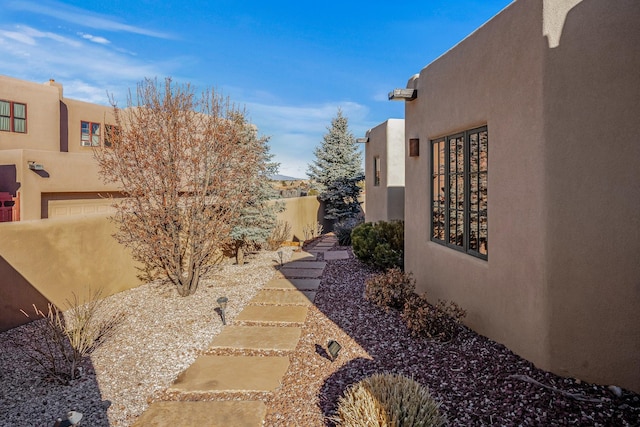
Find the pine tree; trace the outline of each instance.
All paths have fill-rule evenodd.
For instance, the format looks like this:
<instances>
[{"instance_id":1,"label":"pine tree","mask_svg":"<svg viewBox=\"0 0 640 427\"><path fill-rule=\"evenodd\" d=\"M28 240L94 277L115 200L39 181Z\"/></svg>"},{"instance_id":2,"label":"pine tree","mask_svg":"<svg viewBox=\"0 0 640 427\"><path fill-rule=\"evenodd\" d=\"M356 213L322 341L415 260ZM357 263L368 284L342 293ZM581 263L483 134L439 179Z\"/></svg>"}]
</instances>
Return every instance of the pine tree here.
<instances>
[{"instance_id":1,"label":"pine tree","mask_svg":"<svg viewBox=\"0 0 640 427\"><path fill-rule=\"evenodd\" d=\"M284 204L280 202L269 202L279 197L269 177L278 173L279 164L272 161L273 155L269 153L268 138L259 136L255 127L245 122L245 133L241 140L253 147L263 168L250 179L247 191L251 194L242 211L230 234L232 242L232 248L235 254L237 263L241 266L244 262L244 252L247 247L259 245L266 242L276 224L278 213L284 211Z\"/></svg>"},{"instance_id":2,"label":"pine tree","mask_svg":"<svg viewBox=\"0 0 640 427\"><path fill-rule=\"evenodd\" d=\"M331 126L327 128L329 132L324 135L322 144L315 149L314 153L316 158L310 166L307 174L314 183L320 192L320 199L326 203L326 212L325 219L334 220L340 220L356 216L360 210L358 199L362 188L356 184L364 178L362 167L362 155L358 148L354 136L349 130L347 117L343 116L342 112L339 108L336 117L332 119Z\"/></svg>"}]
</instances>

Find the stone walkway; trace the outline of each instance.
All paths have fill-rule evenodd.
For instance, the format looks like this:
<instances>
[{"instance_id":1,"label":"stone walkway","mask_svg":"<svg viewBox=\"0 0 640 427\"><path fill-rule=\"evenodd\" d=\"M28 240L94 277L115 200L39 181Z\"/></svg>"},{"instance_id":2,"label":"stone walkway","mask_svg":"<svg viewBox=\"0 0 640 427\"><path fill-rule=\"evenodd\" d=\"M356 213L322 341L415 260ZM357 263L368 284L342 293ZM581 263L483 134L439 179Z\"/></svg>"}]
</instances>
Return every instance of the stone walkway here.
<instances>
[{"instance_id":1,"label":"stone walkway","mask_svg":"<svg viewBox=\"0 0 640 427\"><path fill-rule=\"evenodd\" d=\"M144 414L135 422L134 427L194 426L227 427L261 427L267 410L263 400L206 401L193 401L198 394L213 396L217 393L230 393L247 392L272 393L280 386L281 380L289 366L289 355L294 352L301 335L301 328L305 321L309 305L313 304L327 260L344 259L349 257L346 251L329 251L337 243L335 235L330 234L321 237L305 251L293 253L291 260L283 265L239 314L232 324L226 326L219 335L214 338L207 352L197 358L191 366L179 375L168 391L174 400L152 403ZM230 349L236 352L249 351L269 351L269 356L217 355L215 351L228 353Z\"/></svg>"}]
</instances>

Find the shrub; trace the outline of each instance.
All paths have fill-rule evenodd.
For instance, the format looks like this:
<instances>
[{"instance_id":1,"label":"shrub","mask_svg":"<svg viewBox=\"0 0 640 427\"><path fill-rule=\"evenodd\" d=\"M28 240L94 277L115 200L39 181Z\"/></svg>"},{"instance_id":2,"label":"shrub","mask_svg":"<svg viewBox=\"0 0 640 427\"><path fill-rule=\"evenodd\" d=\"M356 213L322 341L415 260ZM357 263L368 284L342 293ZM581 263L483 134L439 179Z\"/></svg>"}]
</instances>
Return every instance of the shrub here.
<instances>
[{"instance_id":1,"label":"shrub","mask_svg":"<svg viewBox=\"0 0 640 427\"><path fill-rule=\"evenodd\" d=\"M269 250L274 251L280 248L281 245L288 239L291 234L291 225L286 221L278 220L272 230L270 235L267 240L267 245Z\"/></svg>"},{"instance_id":2,"label":"shrub","mask_svg":"<svg viewBox=\"0 0 640 427\"><path fill-rule=\"evenodd\" d=\"M366 264L373 266L380 269L387 269L396 267L404 270L404 221L381 221L376 223L364 223L354 228L351 236L354 254L357 258Z\"/></svg>"},{"instance_id":3,"label":"shrub","mask_svg":"<svg viewBox=\"0 0 640 427\"><path fill-rule=\"evenodd\" d=\"M383 273L377 274L366 280L365 285L365 298L381 307L387 311L391 308L399 310L403 309L405 302L410 296L414 294L415 286L415 281L410 274L406 274L401 270L397 268L392 268Z\"/></svg>"},{"instance_id":4,"label":"shrub","mask_svg":"<svg viewBox=\"0 0 640 427\"><path fill-rule=\"evenodd\" d=\"M431 396L427 387L423 386L414 380L401 375L393 374L375 374L364 379L348 388L338 402L337 414L332 419L338 427L368 427L372 426L389 427L442 426L446 424L446 417L440 413L439 404Z\"/></svg>"},{"instance_id":5,"label":"shrub","mask_svg":"<svg viewBox=\"0 0 640 427\"><path fill-rule=\"evenodd\" d=\"M425 297L414 294L405 301L403 311L401 316L410 332L413 337L425 337L441 341L448 341L452 339L459 333L462 321L466 315L466 311L462 309L455 303L451 301L445 301L439 300L435 306L429 304Z\"/></svg>"},{"instance_id":6,"label":"shrub","mask_svg":"<svg viewBox=\"0 0 640 427\"><path fill-rule=\"evenodd\" d=\"M88 301L82 303L74 293L72 302L67 301L68 309L65 315L54 305L49 302L47 314L33 306L37 319L30 325L33 329L27 342L13 341L15 345L24 350L27 356L36 363L48 378L60 384L67 384L81 375L80 365L83 359L97 349L113 330L121 318L121 315L112 315L105 319L99 319L97 315L102 303L101 292L97 291L91 294ZM31 317L23 311L24 316Z\"/></svg>"},{"instance_id":7,"label":"shrub","mask_svg":"<svg viewBox=\"0 0 640 427\"><path fill-rule=\"evenodd\" d=\"M348 246L352 245L351 234L354 228L363 222L361 215L356 217L350 218L335 223L333 229L338 241L339 246Z\"/></svg>"}]
</instances>

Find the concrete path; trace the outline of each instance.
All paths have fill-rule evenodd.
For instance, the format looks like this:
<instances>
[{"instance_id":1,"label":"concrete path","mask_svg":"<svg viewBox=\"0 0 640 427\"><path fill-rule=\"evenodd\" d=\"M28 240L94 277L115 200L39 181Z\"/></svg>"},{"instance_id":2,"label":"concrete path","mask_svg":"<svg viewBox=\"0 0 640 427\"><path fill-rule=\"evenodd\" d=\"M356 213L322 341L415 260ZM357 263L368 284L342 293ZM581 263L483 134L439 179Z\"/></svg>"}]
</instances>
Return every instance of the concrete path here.
<instances>
[{"instance_id":1,"label":"concrete path","mask_svg":"<svg viewBox=\"0 0 640 427\"><path fill-rule=\"evenodd\" d=\"M226 426L255 427L262 426L267 411L263 401L193 401L198 395L234 392L272 392L277 389L289 365L289 353L294 352L301 335L301 327L305 320L309 306L314 301L327 260L348 259L347 251L328 251L334 247L337 241L334 235L325 235L315 241L308 250L293 253L291 260L278 268L273 277L255 296L234 320L234 324L226 326L220 334L216 336L207 350L190 367L183 371L169 389L176 400L152 403L147 410L135 423L134 427L152 426ZM269 352L267 356L233 355L244 350Z\"/></svg>"}]
</instances>

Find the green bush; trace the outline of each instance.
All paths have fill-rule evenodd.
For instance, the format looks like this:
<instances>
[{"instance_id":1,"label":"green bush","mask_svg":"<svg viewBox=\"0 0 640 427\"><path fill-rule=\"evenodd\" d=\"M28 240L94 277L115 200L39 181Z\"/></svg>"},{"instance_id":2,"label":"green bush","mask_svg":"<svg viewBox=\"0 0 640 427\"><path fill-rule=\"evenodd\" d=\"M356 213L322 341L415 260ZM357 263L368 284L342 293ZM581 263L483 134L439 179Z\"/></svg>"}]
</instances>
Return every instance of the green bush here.
<instances>
[{"instance_id":1,"label":"green bush","mask_svg":"<svg viewBox=\"0 0 640 427\"><path fill-rule=\"evenodd\" d=\"M415 286L415 281L410 274L406 274L401 270L397 268L392 268L383 273L375 275L365 281L365 298L381 307L387 311L392 308L398 310L402 310L405 304L406 300L414 294Z\"/></svg>"},{"instance_id":2,"label":"green bush","mask_svg":"<svg viewBox=\"0 0 640 427\"><path fill-rule=\"evenodd\" d=\"M454 338L459 332L461 328L461 323L466 315L466 311L461 308L455 303L451 301L445 301L439 300L436 305L429 304L425 297L414 294L406 299L401 316L412 336L417 337L424 337L434 339L440 341L448 341Z\"/></svg>"},{"instance_id":3,"label":"green bush","mask_svg":"<svg viewBox=\"0 0 640 427\"><path fill-rule=\"evenodd\" d=\"M400 269L404 269L404 221L381 221L376 223L364 223L354 228L351 237L354 255L364 263L384 270L396 267Z\"/></svg>"},{"instance_id":4,"label":"green bush","mask_svg":"<svg viewBox=\"0 0 640 427\"><path fill-rule=\"evenodd\" d=\"M336 416L331 418L338 427L365 427L374 426L385 427L442 426L446 424L446 417L440 413L439 404L431 396L427 387L423 386L414 380L404 376L395 374L374 374L349 387L339 400Z\"/></svg>"}]
</instances>

